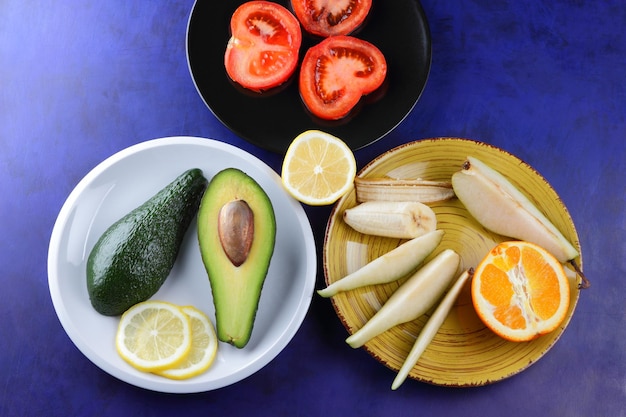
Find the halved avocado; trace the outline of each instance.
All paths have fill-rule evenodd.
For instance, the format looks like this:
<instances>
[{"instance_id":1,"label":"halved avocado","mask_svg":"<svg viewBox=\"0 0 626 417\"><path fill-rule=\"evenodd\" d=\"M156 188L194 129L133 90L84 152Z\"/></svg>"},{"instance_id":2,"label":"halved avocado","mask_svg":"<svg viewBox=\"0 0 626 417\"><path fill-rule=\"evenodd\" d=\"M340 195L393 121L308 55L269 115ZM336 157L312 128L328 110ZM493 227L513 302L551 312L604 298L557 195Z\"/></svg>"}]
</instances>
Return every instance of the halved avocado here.
<instances>
[{"instance_id":1,"label":"halved avocado","mask_svg":"<svg viewBox=\"0 0 626 417\"><path fill-rule=\"evenodd\" d=\"M202 199L198 214L198 238L203 262L210 281L216 316L216 329L219 340L229 343L242 349L249 341L252 331L264 282L269 268L275 245L276 223L272 204L266 193L254 179L237 168L228 168L221 171L212 178Z\"/></svg>"}]
</instances>

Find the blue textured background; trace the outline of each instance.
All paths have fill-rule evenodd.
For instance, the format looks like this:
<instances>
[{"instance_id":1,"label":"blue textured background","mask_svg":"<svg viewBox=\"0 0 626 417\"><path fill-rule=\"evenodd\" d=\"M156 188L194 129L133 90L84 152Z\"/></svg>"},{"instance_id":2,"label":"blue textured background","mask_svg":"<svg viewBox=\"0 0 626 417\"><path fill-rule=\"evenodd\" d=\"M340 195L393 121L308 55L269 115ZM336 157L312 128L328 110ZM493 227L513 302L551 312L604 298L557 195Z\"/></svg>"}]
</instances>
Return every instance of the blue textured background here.
<instances>
[{"instance_id":1,"label":"blue textured background","mask_svg":"<svg viewBox=\"0 0 626 417\"><path fill-rule=\"evenodd\" d=\"M579 232L584 255L584 267L593 287L583 292L571 323L555 347L528 370L494 385L469 389L448 389L410 381L395 393L388 388L394 374L361 350L354 351L342 342L346 335L329 302L315 296L306 320L291 344L268 366L240 383L214 392L189 395L163 395L130 386L99 370L74 347L57 320L47 288L46 257L51 230L62 203L79 180L99 162L123 148L148 139L174 135L190 135L215 138L252 152L278 171L282 157L252 146L231 133L212 116L195 90L185 59L185 31L193 1L31 1L1 0L0 5L0 339L0 416L114 416L205 415L340 416L463 415L500 416L626 416L626 216L626 119L626 8L622 1L500 1L496 0L422 1L432 32L433 57L431 74L422 97L408 118L385 138L355 153L360 167L387 149L411 140L441 136L458 136L481 140L510 151L535 167L554 187L568 207ZM330 208L306 208L320 248Z\"/></svg>"}]
</instances>

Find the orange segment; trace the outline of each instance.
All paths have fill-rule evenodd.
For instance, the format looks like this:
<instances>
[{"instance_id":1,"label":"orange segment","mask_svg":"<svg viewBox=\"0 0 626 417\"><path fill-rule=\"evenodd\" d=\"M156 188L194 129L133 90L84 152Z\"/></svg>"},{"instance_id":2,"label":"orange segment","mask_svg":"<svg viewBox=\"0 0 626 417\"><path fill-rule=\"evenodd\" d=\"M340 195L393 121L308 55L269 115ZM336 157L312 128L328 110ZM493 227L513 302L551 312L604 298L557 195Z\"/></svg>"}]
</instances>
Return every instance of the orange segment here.
<instances>
[{"instance_id":1,"label":"orange segment","mask_svg":"<svg viewBox=\"0 0 626 417\"><path fill-rule=\"evenodd\" d=\"M315 130L309 130L297 136L290 145L283 161L281 178L285 188L296 199L306 204L318 206L334 203L351 189L356 173L356 162L352 151L342 140L324 132Z\"/></svg>"},{"instance_id":2,"label":"orange segment","mask_svg":"<svg viewBox=\"0 0 626 417\"><path fill-rule=\"evenodd\" d=\"M560 262L544 249L528 242L517 241L501 243L491 250L475 270L471 290L473 304L478 315L488 328L507 340L516 341L527 341L556 329L564 319L568 309L570 296L568 279Z\"/></svg>"}]
</instances>

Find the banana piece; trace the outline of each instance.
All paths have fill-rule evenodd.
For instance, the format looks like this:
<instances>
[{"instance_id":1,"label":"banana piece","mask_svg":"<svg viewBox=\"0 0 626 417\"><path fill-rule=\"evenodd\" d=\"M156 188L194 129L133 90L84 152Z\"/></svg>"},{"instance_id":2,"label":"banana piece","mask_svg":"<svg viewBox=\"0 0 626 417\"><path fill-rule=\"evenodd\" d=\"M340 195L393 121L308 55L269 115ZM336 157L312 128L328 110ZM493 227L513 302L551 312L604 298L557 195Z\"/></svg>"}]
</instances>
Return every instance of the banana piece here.
<instances>
[{"instance_id":1,"label":"banana piece","mask_svg":"<svg viewBox=\"0 0 626 417\"><path fill-rule=\"evenodd\" d=\"M362 203L344 211L343 218L346 223L355 230L361 233L392 238L409 239L421 236L429 232L436 230L437 224L436 216L433 210L425 204L417 202L399 202L371 201Z\"/></svg>"},{"instance_id":2,"label":"banana piece","mask_svg":"<svg viewBox=\"0 0 626 417\"><path fill-rule=\"evenodd\" d=\"M364 178L357 177L354 182L357 202L376 201L394 201L398 202L409 201L415 201L423 203L433 203L447 200L454 197L454 191L450 182L425 180L421 179Z\"/></svg>"},{"instance_id":3,"label":"banana piece","mask_svg":"<svg viewBox=\"0 0 626 417\"><path fill-rule=\"evenodd\" d=\"M494 232L506 236L535 243L553 254L560 262L564 263L576 258L579 254L575 248L534 204L501 174L474 157L468 157L463 165L463 169L453 174L452 181L454 192L470 213L481 225Z\"/></svg>"}]
</instances>

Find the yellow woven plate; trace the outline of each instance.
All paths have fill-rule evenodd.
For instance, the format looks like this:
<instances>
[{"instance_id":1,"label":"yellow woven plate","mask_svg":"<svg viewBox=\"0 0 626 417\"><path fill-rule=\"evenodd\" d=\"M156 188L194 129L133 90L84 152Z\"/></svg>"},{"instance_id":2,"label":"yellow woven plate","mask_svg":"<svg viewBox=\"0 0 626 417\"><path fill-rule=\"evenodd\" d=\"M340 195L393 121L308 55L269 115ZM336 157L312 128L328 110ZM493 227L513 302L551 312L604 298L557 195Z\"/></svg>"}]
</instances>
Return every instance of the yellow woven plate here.
<instances>
[{"instance_id":1,"label":"yellow woven plate","mask_svg":"<svg viewBox=\"0 0 626 417\"><path fill-rule=\"evenodd\" d=\"M579 297L579 278L569 266L565 269L570 277L571 300L566 319L558 329L531 342L515 343L505 341L486 328L474 312L468 284L438 333L410 374L411 378L433 384L447 386L475 386L489 384L511 376L525 369L544 355L558 339L571 319ZM474 156L502 173L535 203L575 246L580 251L578 236L568 211L548 182L530 166L514 156L498 148L479 142L456 138L437 138L412 142L390 150L369 163L358 175L364 177L379 177L387 175L399 178L419 177L431 180L449 180L452 174L460 169L466 156ZM335 204L327 226L323 254L324 269L326 284L334 282L368 262L399 245L401 240L368 236L355 232L342 221L343 210L356 205L355 194L353 190ZM507 239L484 229L472 218L456 198L446 202L432 205L438 220L438 228L446 230L442 242L431 257L444 248L455 249L462 257L460 271L475 266L497 242ZM338 316L350 334L359 329L380 307L398 286L398 282L389 284L370 286L338 294L331 299ZM414 321L394 327L363 346L374 358L395 371L399 370L429 314ZM582 257L576 261L582 269Z\"/></svg>"}]
</instances>

